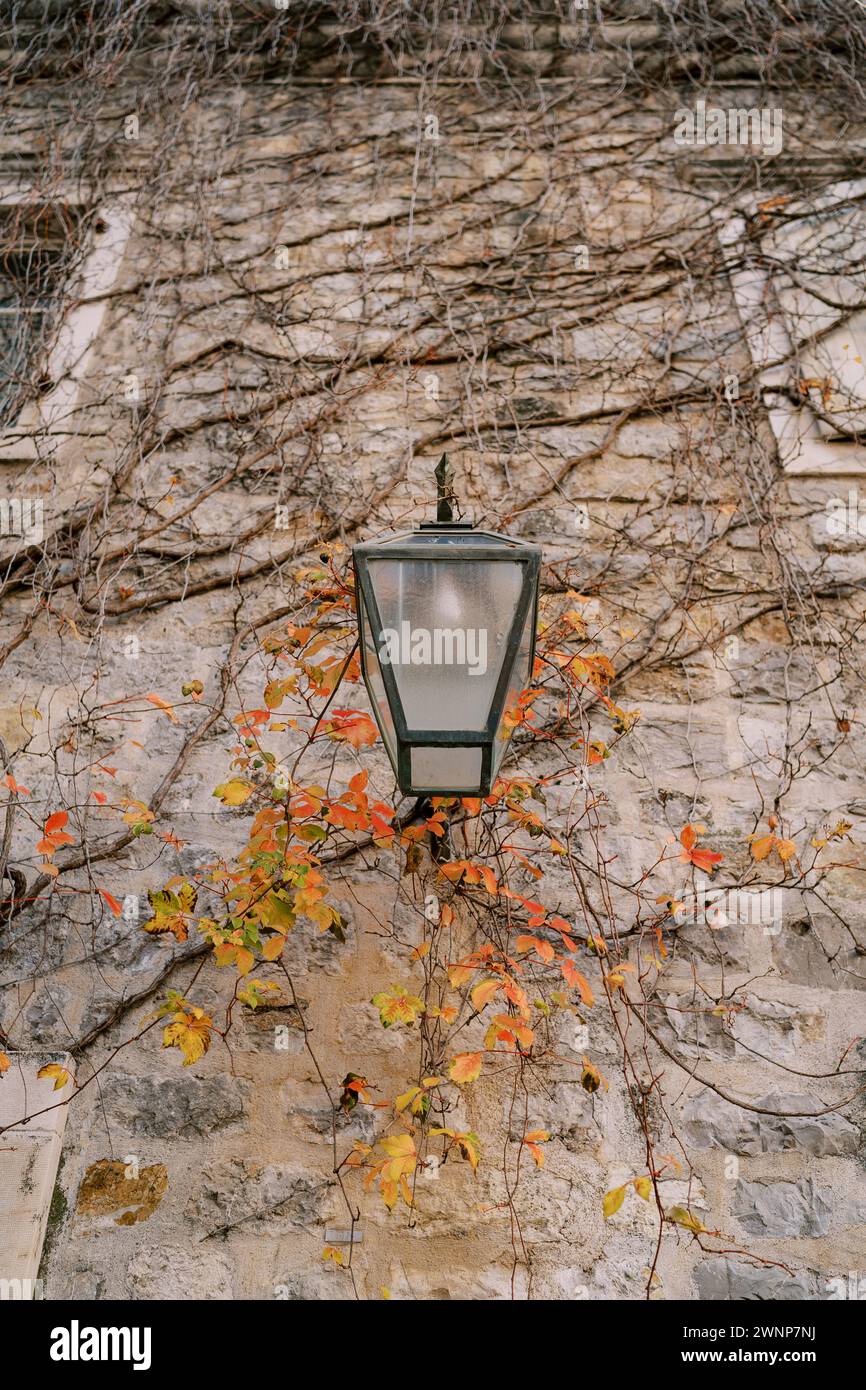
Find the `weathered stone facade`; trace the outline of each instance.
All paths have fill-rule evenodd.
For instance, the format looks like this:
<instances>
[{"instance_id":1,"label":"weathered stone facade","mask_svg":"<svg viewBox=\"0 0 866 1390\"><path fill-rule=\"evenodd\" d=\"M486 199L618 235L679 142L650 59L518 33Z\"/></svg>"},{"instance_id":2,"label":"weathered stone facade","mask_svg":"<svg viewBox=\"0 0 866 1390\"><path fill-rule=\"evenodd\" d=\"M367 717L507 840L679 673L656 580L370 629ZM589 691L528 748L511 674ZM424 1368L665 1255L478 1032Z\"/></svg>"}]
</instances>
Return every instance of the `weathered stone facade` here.
<instances>
[{"instance_id":1,"label":"weathered stone facade","mask_svg":"<svg viewBox=\"0 0 866 1390\"><path fill-rule=\"evenodd\" d=\"M740 6L702 24L700 7L609 7L545 6L522 24L501 5L471 7L453 23L358 27L355 7L131 6L127 28L105 16L90 38L63 15L40 37L28 4L13 35L2 175L10 245L40 207L65 208L72 229L53 313L0 443L3 496L42 502L45 534L3 535L2 736L8 793L0 1042L29 1081L27 1113L65 1097L31 1075L46 1060L76 1073L41 1269L46 1297L158 1299L209 1299L556 1298L823 1299L866 1270L866 1181L862 1152L866 962L862 654L865 537L855 525L866 456L854 403L845 415L796 344L782 359L760 346L781 315L766 238L812 227L795 264L857 338L865 298L861 127L853 105L866 21L819 4L773 38L763 8L738 49L721 43ZM616 672L608 697L641 717L625 733L588 688L583 733L611 750L577 776L557 743L519 730L508 767L546 780L543 814L567 861L518 825L509 842L545 872L512 881L573 923L596 1005L553 1009L525 1099L492 1073L449 1093L447 1125L482 1136L483 1161L424 1165L411 1211L351 1182L362 1235L348 1270L321 1256L349 1222L333 1158L384 1133L394 1109L333 1107L348 1072L367 1077L385 1102L419 1079L417 1028L382 1028L371 997L392 981L418 982L427 901L443 884L430 857L409 873L403 851L335 840L331 870L346 940L299 923L286 946L295 1000L275 964L256 972L282 986L276 1005L232 1010L230 1030L188 1069L151 1017L169 987L222 1020L237 983L198 940L146 933L147 893L242 849L251 814L211 795L230 774L236 713L260 706L268 672L260 641L304 617L304 577L326 543L349 544L429 515L433 466L446 448L473 519L543 544L545 603L580 609L584 651L607 653ZM677 143L677 111L706 106L783 111L783 149ZM341 786L363 766L378 796L404 814L383 749L315 742L299 779ZM707 887L727 894L681 922L656 901L666 895L690 905L702 876L669 842L697 822L723 860ZM659 1206L633 1189L606 1219L603 1194L647 1171L646 1127L655 1144L661 1210L686 1209L710 1235L668 1221L658 1255ZM48 815L71 809L54 879L34 848ZM544 1129L545 1167L514 1166L523 1133ZM619 951L632 968L609 1009L599 980ZM485 854L483 834L467 822L452 829L454 855ZM807 214L828 189L849 241ZM456 895L455 953L471 948L472 910ZM756 859L748 837L776 834L797 852ZM291 764L300 736L288 727L270 741ZM484 1046L478 1019L447 1053ZM839 497L856 518L841 531L826 524ZM545 694L543 730L561 718L556 685ZM605 1076L598 1091L581 1084L584 1056ZM784 430L813 411L793 453ZM608 941L608 964L585 945L597 933Z\"/></svg>"}]
</instances>

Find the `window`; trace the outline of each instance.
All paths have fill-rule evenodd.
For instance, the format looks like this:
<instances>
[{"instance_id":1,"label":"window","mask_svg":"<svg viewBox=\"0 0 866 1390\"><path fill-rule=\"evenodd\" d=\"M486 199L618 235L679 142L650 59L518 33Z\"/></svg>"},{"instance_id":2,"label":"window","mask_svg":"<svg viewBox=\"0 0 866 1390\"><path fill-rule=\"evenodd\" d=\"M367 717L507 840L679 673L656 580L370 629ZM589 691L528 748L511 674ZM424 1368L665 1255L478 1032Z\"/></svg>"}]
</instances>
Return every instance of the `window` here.
<instances>
[{"instance_id":1,"label":"window","mask_svg":"<svg viewBox=\"0 0 866 1390\"><path fill-rule=\"evenodd\" d=\"M35 214L27 208L6 207L0 216L0 425L13 423L26 398L34 361L45 338L61 279L61 263L70 243L74 222L72 215L52 209L44 209Z\"/></svg>"},{"instance_id":2,"label":"window","mask_svg":"<svg viewBox=\"0 0 866 1390\"><path fill-rule=\"evenodd\" d=\"M766 405L784 467L790 474L866 474L866 180L840 182L812 196L768 198L721 225L720 238L751 357L757 371L757 385Z\"/></svg>"},{"instance_id":3,"label":"window","mask_svg":"<svg viewBox=\"0 0 866 1390\"><path fill-rule=\"evenodd\" d=\"M93 354L101 333L110 291L115 285L132 226L132 208L121 198L97 207L82 200L81 190L52 206L34 211L34 200L25 191L0 188L0 460L32 461L54 451L81 429L81 411L86 408L81 388L93 372ZM88 421L88 434L104 433L98 422Z\"/></svg>"}]
</instances>

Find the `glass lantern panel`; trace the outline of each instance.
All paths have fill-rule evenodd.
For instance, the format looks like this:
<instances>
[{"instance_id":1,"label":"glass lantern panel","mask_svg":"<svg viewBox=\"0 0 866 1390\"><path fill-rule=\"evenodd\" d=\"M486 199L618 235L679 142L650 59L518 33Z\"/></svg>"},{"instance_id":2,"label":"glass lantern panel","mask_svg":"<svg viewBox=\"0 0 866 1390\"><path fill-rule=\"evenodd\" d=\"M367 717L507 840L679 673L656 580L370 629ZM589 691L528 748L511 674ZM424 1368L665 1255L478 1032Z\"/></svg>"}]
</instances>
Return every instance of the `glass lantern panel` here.
<instances>
[{"instance_id":1,"label":"glass lantern panel","mask_svg":"<svg viewBox=\"0 0 866 1390\"><path fill-rule=\"evenodd\" d=\"M435 747L412 747L411 752L411 784L417 791L441 789L446 789L456 792L478 792L481 784L482 762L482 751L480 747L439 746Z\"/></svg>"},{"instance_id":2,"label":"glass lantern panel","mask_svg":"<svg viewBox=\"0 0 866 1390\"><path fill-rule=\"evenodd\" d=\"M374 703L379 729L395 770L397 765L397 744L395 726L388 702L377 651L372 638L372 631L366 610L359 593L358 604L368 684Z\"/></svg>"},{"instance_id":3,"label":"glass lantern panel","mask_svg":"<svg viewBox=\"0 0 866 1390\"><path fill-rule=\"evenodd\" d=\"M530 657L532 652L533 626L535 619L534 606L531 602L522 633L518 651L507 693L502 717L494 739L492 758L492 769L494 776L498 770L514 728L513 718L520 693L531 683Z\"/></svg>"},{"instance_id":4,"label":"glass lantern panel","mask_svg":"<svg viewBox=\"0 0 866 1390\"><path fill-rule=\"evenodd\" d=\"M516 562L473 559L374 559L369 561L369 571L383 626L378 645L380 660L391 662L409 730L485 730L523 582L523 566Z\"/></svg>"}]
</instances>

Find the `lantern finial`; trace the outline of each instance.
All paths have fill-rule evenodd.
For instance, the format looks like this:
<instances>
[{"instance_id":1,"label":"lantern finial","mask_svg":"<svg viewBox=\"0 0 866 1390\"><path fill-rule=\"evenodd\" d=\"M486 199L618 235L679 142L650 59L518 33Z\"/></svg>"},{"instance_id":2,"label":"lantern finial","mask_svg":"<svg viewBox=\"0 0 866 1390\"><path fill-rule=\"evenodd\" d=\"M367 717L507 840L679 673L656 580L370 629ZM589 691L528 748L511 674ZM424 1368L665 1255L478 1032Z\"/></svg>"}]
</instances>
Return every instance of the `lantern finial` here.
<instances>
[{"instance_id":1,"label":"lantern finial","mask_svg":"<svg viewBox=\"0 0 866 1390\"><path fill-rule=\"evenodd\" d=\"M454 472L449 460L447 453L443 453L434 475L437 482L437 523L449 523L454 520L453 505L456 501L453 485Z\"/></svg>"}]
</instances>

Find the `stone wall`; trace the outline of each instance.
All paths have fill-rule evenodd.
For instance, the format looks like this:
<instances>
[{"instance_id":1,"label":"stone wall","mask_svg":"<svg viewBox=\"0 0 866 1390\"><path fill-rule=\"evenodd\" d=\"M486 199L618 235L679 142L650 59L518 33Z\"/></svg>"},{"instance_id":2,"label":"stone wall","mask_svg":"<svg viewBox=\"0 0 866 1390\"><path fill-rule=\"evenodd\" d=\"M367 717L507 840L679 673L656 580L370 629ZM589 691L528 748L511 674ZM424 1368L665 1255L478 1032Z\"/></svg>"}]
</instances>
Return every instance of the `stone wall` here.
<instances>
[{"instance_id":1,"label":"stone wall","mask_svg":"<svg viewBox=\"0 0 866 1390\"><path fill-rule=\"evenodd\" d=\"M402 65L376 35L333 43L346 14L286 40L294 64L283 74L270 50L247 63L207 7L173 7L210 61L184 78L180 32L161 73L146 45L83 54L104 83L84 92L22 41L6 144L4 202L15 209L46 200L80 209L53 333L85 307L56 376L28 397L1 441L3 495L43 499L45 537L4 540L2 736L8 771L26 788L12 820L0 1027L15 1069L34 1056L73 1060L76 1077L41 1270L47 1297L160 1299L557 1298L810 1299L847 1296L866 1265L866 1177L862 1168L864 988L862 689L863 540L827 530L827 502L855 487L864 467L855 445L833 472L783 469L718 230L740 211L754 249L774 213L862 164L862 134L826 87L756 86L754 62L728 86L674 86L656 15L596 33L577 49L558 20L504 28L482 63L440 31ZM361 1214L350 1270L321 1255L348 1227L333 1156L385 1132L392 1109L333 1107L348 1072L368 1078L384 1102L418 1079L417 1029L382 1027L370 997L393 980L417 980L429 895L444 891L437 865L366 843L331 864L346 940L299 923L287 946L295 1000L275 965L260 972L281 986L275 1005L232 1011L229 1033L188 1069L152 1017L169 987L223 1019L237 978L213 964L202 942L145 933L149 891L242 849L250 814L211 795L229 774L236 712L259 705L266 666L258 643L303 612L303 576L326 544L346 545L429 515L433 467L446 447L473 519L544 545L545 614L566 598L587 624L583 649L608 653L617 673L609 696L640 717L623 737L589 698L584 733L611 745L610 756L569 777L555 743L518 734L509 769L546 779L544 817L570 853L513 882L574 922L597 1004L554 1009L521 1112L496 1071L449 1093L448 1125L483 1136L483 1161L424 1165L411 1211L352 1186ZM782 103L787 140L777 163L754 149L676 145L673 115L700 97L729 106ZM691 898L696 880L669 842L697 822L723 860L712 882L727 895L687 924L665 916L657 897ZM378 795L402 813L382 748L328 747L308 752L303 780L340 783L364 766ZM668 1221L658 1255L659 1209L633 1189L606 1219L603 1194L647 1170L646 1129L653 1137L662 1210L687 1209L712 1235ZM53 880L33 848L46 816L64 805L74 837ZM608 1009L588 936L599 931L634 969ZM571 83L573 53L604 53L631 77L613 88L599 58L585 86ZM756 860L748 838L776 832L796 844L796 858ZM523 1132L546 1129L544 1168L514 1167ZM472 906L456 896L455 954L472 944ZM483 835L455 826L453 852L484 853ZM134 801L153 811L155 833L132 835ZM538 859L537 838L517 827L510 843ZM584 1057L606 1078L595 1092L582 1083ZM93 245L109 221L118 231L95 263ZM277 742L290 763L298 737L288 728ZM204 685L200 703L179 693L193 679Z\"/></svg>"}]
</instances>

